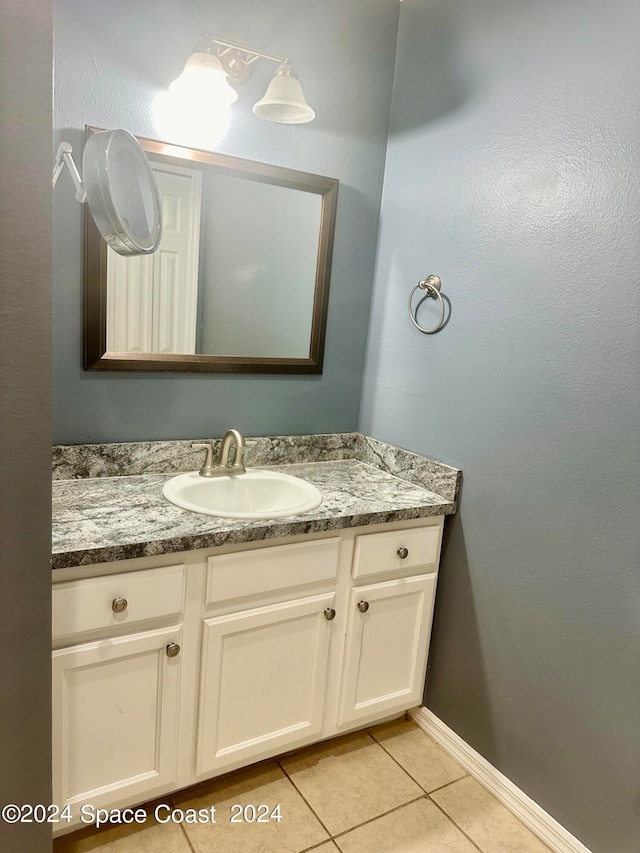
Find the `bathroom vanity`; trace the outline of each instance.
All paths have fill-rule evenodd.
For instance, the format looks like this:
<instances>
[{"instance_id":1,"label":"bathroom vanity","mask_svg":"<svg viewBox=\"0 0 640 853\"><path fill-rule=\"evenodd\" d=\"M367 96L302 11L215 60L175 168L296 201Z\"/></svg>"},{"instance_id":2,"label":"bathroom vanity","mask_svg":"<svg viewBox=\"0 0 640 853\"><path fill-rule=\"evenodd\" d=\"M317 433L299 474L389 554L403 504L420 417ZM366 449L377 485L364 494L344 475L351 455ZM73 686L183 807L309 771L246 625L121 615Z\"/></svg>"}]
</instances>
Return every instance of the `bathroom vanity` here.
<instances>
[{"instance_id":1,"label":"bathroom vanity","mask_svg":"<svg viewBox=\"0 0 640 853\"><path fill-rule=\"evenodd\" d=\"M383 720L422 701L444 517L454 511L459 472L451 468L450 494L443 496L356 458L276 466L313 482L324 495L323 505L305 516L253 522L198 516L168 504L160 495L167 473L57 481L54 490L60 538L68 540L53 553L54 801L61 809L68 804L73 818L58 825L60 833L78 825L82 803L101 808L132 805L309 743ZM86 541L86 549L69 549L72 535L87 536L86 524L102 529L102 543ZM146 537L125 524L133 503L139 525L148 516ZM85 507L73 523L70 506Z\"/></svg>"}]
</instances>

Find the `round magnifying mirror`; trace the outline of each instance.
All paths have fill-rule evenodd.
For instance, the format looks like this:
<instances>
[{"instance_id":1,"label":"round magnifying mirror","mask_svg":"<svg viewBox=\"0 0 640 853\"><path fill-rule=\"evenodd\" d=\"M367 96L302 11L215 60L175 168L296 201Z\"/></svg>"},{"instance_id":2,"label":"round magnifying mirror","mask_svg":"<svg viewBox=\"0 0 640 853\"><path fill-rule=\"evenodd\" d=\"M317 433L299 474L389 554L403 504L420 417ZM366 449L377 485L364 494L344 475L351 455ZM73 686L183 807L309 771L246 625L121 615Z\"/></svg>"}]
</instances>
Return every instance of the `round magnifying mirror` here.
<instances>
[{"instance_id":1,"label":"round magnifying mirror","mask_svg":"<svg viewBox=\"0 0 640 853\"><path fill-rule=\"evenodd\" d=\"M157 250L162 234L161 200L154 173L144 151L133 135L121 129L93 133L87 140L83 156L83 178L89 207L97 226L108 245L120 255L132 255L149 254Z\"/></svg>"}]
</instances>

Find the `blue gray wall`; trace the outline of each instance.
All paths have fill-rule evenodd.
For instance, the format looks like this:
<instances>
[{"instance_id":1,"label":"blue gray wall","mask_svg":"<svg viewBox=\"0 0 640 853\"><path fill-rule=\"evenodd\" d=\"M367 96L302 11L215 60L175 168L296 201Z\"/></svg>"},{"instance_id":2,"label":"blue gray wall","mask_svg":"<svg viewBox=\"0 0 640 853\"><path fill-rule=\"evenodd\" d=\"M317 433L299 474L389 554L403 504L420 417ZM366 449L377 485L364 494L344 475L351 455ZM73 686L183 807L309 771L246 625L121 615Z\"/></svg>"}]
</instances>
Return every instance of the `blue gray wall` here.
<instances>
[{"instance_id":1,"label":"blue gray wall","mask_svg":"<svg viewBox=\"0 0 640 853\"><path fill-rule=\"evenodd\" d=\"M111 0L107 6L97 0L55 1L55 135L81 147L85 123L107 128L122 127L138 135L158 137L152 109L153 100L178 74L202 31L238 36L260 49L290 56L318 117L312 124L299 126L276 125L256 118L250 108L262 95L276 66L262 60L251 82L240 91L230 132L217 150L226 153L338 178L340 183L324 369L322 377L93 373L82 371L83 209L74 200L67 175L61 177L55 196L54 245L54 443L65 443L172 438L219 435L232 425L249 434L328 432L356 429L357 424L387 136L399 6L396 0L329 0L301 5L299 0L229 0L213 3L196 0Z\"/></svg>"},{"instance_id":2,"label":"blue gray wall","mask_svg":"<svg viewBox=\"0 0 640 853\"><path fill-rule=\"evenodd\" d=\"M637 853L639 837L640 709L640 466L638 432L640 409L640 116L639 5L636 0L540 0L518 4L508 0L404 0L402 8L376 276L360 427L365 432L464 469L461 511L449 530L440 584L426 699L433 711L595 852ZM405 309L409 290L422 276L439 273L452 306L451 323L439 334L427 338L412 328ZM419 315L426 326L435 318L433 307Z\"/></svg>"},{"instance_id":3,"label":"blue gray wall","mask_svg":"<svg viewBox=\"0 0 640 853\"><path fill-rule=\"evenodd\" d=\"M50 371L51 349L51 122L52 15L49 0L4 0L0 6L0 151L2 155L0 195L0 256L3 269L0 278L0 541L0 646L3 650L0 686L0 804L51 803L51 597L50 568L51 547L51 394ZM51 825L45 824L0 822L0 850L16 853L44 853L51 850Z\"/></svg>"}]
</instances>

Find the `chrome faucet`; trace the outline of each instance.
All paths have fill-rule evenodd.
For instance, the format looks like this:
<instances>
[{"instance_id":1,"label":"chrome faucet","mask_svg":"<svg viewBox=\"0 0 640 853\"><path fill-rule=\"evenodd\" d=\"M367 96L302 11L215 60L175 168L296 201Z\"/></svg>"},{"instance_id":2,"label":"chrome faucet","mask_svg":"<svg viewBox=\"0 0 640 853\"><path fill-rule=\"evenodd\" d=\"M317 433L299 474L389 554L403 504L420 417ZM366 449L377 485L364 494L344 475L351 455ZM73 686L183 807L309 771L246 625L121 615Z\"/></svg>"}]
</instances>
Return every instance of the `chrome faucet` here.
<instances>
[{"instance_id":1,"label":"chrome faucet","mask_svg":"<svg viewBox=\"0 0 640 853\"><path fill-rule=\"evenodd\" d=\"M204 463L198 474L203 477L211 477L240 475L246 473L243 461L243 455L246 444L243 435L236 429L230 429L224 434L216 462L213 464L213 448L212 444L197 443L190 446L194 449L203 449L207 451ZM235 444L235 455L233 465L228 461L232 444Z\"/></svg>"}]
</instances>

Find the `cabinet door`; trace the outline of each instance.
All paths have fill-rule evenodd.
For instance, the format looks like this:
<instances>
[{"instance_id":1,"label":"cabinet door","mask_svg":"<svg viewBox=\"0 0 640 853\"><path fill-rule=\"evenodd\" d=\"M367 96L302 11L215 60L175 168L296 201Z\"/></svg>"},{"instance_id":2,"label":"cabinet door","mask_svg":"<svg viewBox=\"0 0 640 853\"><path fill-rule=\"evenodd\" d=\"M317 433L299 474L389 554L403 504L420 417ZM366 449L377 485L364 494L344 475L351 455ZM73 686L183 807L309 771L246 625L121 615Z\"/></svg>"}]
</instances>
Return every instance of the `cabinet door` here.
<instances>
[{"instance_id":1,"label":"cabinet door","mask_svg":"<svg viewBox=\"0 0 640 853\"><path fill-rule=\"evenodd\" d=\"M167 650L168 644L180 644L181 630L173 627L56 650L53 655L53 800L60 808L69 803L76 815L82 802L98 807L116 804L126 797L143 796L161 788L165 789L175 782L179 682L181 655L170 657L167 652L176 652L176 645Z\"/></svg>"},{"instance_id":2,"label":"cabinet door","mask_svg":"<svg viewBox=\"0 0 640 853\"><path fill-rule=\"evenodd\" d=\"M196 771L199 776L240 766L312 740L320 735L322 729L326 676L332 621L324 611L333 605L334 593L329 593L204 620Z\"/></svg>"},{"instance_id":3,"label":"cabinet door","mask_svg":"<svg viewBox=\"0 0 640 853\"><path fill-rule=\"evenodd\" d=\"M376 718L412 707L422 701L437 575L429 574L351 589L345 648L345 656L339 706L339 725Z\"/></svg>"}]
</instances>

